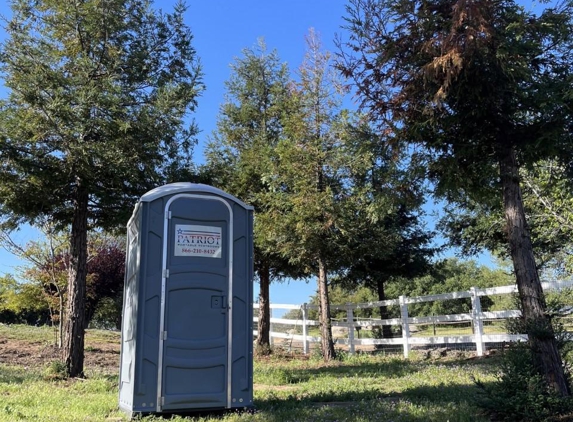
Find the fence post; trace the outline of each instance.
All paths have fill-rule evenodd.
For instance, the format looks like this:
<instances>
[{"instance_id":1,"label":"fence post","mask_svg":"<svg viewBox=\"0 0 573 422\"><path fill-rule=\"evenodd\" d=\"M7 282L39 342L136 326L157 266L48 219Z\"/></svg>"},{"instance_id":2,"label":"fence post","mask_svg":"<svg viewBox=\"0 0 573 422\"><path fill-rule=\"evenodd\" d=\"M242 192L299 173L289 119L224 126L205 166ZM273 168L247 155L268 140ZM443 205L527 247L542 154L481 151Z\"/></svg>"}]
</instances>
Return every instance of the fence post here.
<instances>
[{"instance_id":1,"label":"fence post","mask_svg":"<svg viewBox=\"0 0 573 422\"><path fill-rule=\"evenodd\" d=\"M472 321L474 328L474 340L476 347L477 356L483 356L484 352L483 333L483 324L481 316L482 311L481 308L481 302L475 287L471 287L470 292L471 292L472 314Z\"/></svg>"},{"instance_id":2,"label":"fence post","mask_svg":"<svg viewBox=\"0 0 573 422\"><path fill-rule=\"evenodd\" d=\"M307 303L302 304L302 325L303 347L303 352L306 356L308 354L308 350L307 329L307 313L308 315L307 307Z\"/></svg>"},{"instance_id":3,"label":"fence post","mask_svg":"<svg viewBox=\"0 0 573 422\"><path fill-rule=\"evenodd\" d=\"M347 320L348 334L349 348L349 352L352 356L355 352L354 337L354 319L352 305L351 303L347 303L347 317L346 322Z\"/></svg>"},{"instance_id":4,"label":"fence post","mask_svg":"<svg viewBox=\"0 0 573 422\"><path fill-rule=\"evenodd\" d=\"M406 296L399 296L399 300L401 312L402 338L403 336L403 349L404 357L408 359L410 349L409 340L410 335L408 319L409 318L408 313L408 307L406 301Z\"/></svg>"},{"instance_id":5,"label":"fence post","mask_svg":"<svg viewBox=\"0 0 573 422\"><path fill-rule=\"evenodd\" d=\"M269 307L269 342L271 347L274 346L273 333L273 325L272 321L273 315L273 309Z\"/></svg>"}]
</instances>

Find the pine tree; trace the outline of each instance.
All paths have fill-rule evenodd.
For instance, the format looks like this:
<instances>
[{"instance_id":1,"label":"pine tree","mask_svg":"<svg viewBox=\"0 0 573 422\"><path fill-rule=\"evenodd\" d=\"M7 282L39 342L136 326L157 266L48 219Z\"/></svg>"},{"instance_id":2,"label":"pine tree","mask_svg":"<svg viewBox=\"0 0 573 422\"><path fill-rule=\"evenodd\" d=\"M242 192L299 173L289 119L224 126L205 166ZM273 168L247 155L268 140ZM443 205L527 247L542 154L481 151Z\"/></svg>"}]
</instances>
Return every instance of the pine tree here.
<instances>
[{"instance_id":1,"label":"pine tree","mask_svg":"<svg viewBox=\"0 0 573 422\"><path fill-rule=\"evenodd\" d=\"M350 0L346 25L352 36L342 47L339 69L353 81L364 106L384 130L391 130L394 144L416 145L427 154L428 175L435 184L437 194L452 202L471 200L488 203L497 195L503 203L506 242L512 259L524 317L537 368L551 388L566 397L570 394L541 286L522 198L520 169L545 159L555 159L571 165L571 82L573 75L571 39L573 34L573 5L566 1L556 8L549 7L539 15L527 12L512 0L491 1L441 0L420 1Z\"/></svg>"},{"instance_id":2,"label":"pine tree","mask_svg":"<svg viewBox=\"0 0 573 422\"><path fill-rule=\"evenodd\" d=\"M70 227L70 269L63 359L69 376L81 376L83 372L84 318L87 265L87 231L93 227L113 228L126 223L136 198L149 189L177 177L189 161L195 128L187 119L202 88L200 69L189 28L183 22L184 5L178 2L173 13L163 14L152 9L149 2L134 0L115 0L70 2L66 0L43 1L15 0L12 4L13 18L6 24L7 39L0 52L0 65L8 93L0 108L0 214L8 228L24 222L33 223L47 215L62 228Z\"/></svg>"},{"instance_id":3,"label":"pine tree","mask_svg":"<svg viewBox=\"0 0 573 422\"><path fill-rule=\"evenodd\" d=\"M207 167L213 176L213 183L255 207L256 216L254 227L255 252L254 257L255 272L260 285L257 346L259 352L270 352L270 306L269 289L271 280L287 276L296 277L302 274L292 265L273 250L264 250L261 246L265 241L267 234L260 224L260 216L268 211L268 205L265 201L264 194L269 188L266 180L277 145L284 132L284 117L288 112L290 81L288 67L280 59L276 51L269 51L261 38L254 48L243 50L243 56L231 64L232 76L226 84L227 91L226 100L221 108L216 130L207 148Z\"/></svg>"},{"instance_id":4,"label":"pine tree","mask_svg":"<svg viewBox=\"0 0 573 422\"><path fill-rule=\"evenodd\" d=\"M321 344L324 359L329 360L335 357L328 292L329 286L328 275L347 265L348 239L345 235L350 222L352 202L350 195L350 173L354 161L361 162L360 157L351 157L345 145L351 120L348 113L340 108L341 94L329 63L330 55L322 51L319 38L312 30L307 38L308 50L299 72L299 82L291 88L290 99L292 105L285 123L285 135L278 146L267 177L269 188L264 200L269 204L268 212L257 217L262 228L267 233L266 250L277 251L295 265L302 265L307 272L316 275L320 310Z\"/></svg>"}]
</instances>

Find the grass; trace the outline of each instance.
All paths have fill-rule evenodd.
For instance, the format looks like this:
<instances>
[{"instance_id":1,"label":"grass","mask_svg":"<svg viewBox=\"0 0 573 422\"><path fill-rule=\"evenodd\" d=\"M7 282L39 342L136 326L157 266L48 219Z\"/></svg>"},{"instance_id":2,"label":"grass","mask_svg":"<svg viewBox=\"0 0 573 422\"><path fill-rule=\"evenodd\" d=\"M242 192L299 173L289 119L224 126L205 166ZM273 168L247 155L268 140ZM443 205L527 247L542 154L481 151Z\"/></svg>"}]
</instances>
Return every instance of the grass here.
<instances>
[{"instance_id":1,"label":"grass","mask_svg":"<svg viewBox=\"0 0 573 422\"><path fill-rule=\"evenodd\" d=\"M343 353L340 360L327 364L319 360L277 353L269 358L256 358L254 368L254 391L256 411L249 413L232 412L221 415L184 417L176 415L171 421L223 421L283 422L290 421L339 421L484 422L489 419L480 413L477 403L478 391L474 384L472 376L487 384L494 379L492 359L463 359L443 358L435 361L423 360L415 356L407 361L397 357L374 356L363 354L349 356ZM123 421L128 419L118 408L117 371L88 368L85 379L61 380L54 376L54 363L50 361L32 368L13 363L0 365L0 422L31 421ZM51 342L52 330L44 328L0 325L0 337L31 343ZM86 349L98 349L104 343L118 342L118 334L96 330L87 330ZM156 415L143 418L145 422L164 420Z\"/></svg>"},{"instance_id":2,"label":"grass","mask_svg":"<svg viewBox=\"0 0 573 422\"><path fill-rule=\"evenodd\" d=\"M55 327L41 326L38 327L29 325L11 324L0 324L0 339L19 340L28 343L54 344L57 337L57 330ZM95 342L119 342L120 338L120 333L116 331L91 329L86 331L85 339L86 343Z\"/></svg>"},{"instance_id":3,"label":"grass","mask_svg":"<svg viewBox=\"0 0 573 422\"><path fill-rule=\"evenodd\" d=\"M11 366L0 366L0 421L12 422L19 421L36 421L40 422L57 421L67 422L86 421L105 421L115 417L119 420L124 419L122 414L117 410L117 378L101 376L97 374L91 374L87 380L81 380L51 381L44 376L43 368L22 368Z\"/></svg>"},{"instance_id":4,"label":"grass","mask_svg":"<svg viewBox=\"0 0 573 422\"><path fill-rule=\"evenodd\" d=\"M484 362L473 363L450 361L435 363L376 357L359 357L326 365L318 361L293 360L285 362L275 358L255 363L255 403L258 410L254 413L232 413L217 417L173 418L172 421L268 421L272 422L301 421L448 421L453 422L488 421L480 415L475 403L476 390L471 379L472 374L487 382L492 376ZM117 378L90 373L86 380L47 381L41 371L9 366L0 366L0 421L117 421L127 419L117 408ZM145 421L161 420L156 417L146 417Z\"/></svg>"},{"instance_id":5,"label":"grass","mask_svg":"<svg viewBox=\"0 0 573 422\"><path fill-rule=\"evenodd\" d=\"M56 329L52 327L42 326L39 327L27 325L14 325L0 324L0 339L15 340L24 341L28 343L54 344L57 333Z\"/></svg>"}]
</instances>

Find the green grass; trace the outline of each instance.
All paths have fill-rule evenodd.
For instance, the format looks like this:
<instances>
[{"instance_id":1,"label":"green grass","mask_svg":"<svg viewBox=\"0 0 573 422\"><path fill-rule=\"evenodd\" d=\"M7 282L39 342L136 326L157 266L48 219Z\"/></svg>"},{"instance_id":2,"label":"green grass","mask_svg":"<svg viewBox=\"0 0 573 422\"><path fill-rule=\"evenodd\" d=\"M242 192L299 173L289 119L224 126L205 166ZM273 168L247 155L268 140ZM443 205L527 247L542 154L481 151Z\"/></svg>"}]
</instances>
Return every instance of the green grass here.
<instances>
[{"instance_id":1,"label":"green grass","mask_svg":"<svg viewBox=\"0 0 573 422\"><path fill-rule=\"evenodd\" d=\"M491 360L463 360L443 359L438 361L406 360L396 357L358 355L353 357L343 356L341 361L325 364L318 360L276 356L255 362L254 370L256 411L252 413L229 413L223 416L175 417L171 421L267 421L274 422L297 421L421 421L479 422L489 420L481 415L476 403L477 390L472 380L473 375L486 383L493 380ZM86 380L52 380L49 376L49 364L42 368L26 368L15 365L0 365L0 422L30 421L118 421L127 419L117 408L117 375L110 376L88 370ZM144 421L162 420L157 417L146 417Z\"/></svg>"},{"instance_id":2,"label":"green grass","mask_svg":"<svg viewBox=\"0 0 573 422\"><path fill-rule=\"evenodd\" d=\"M15 324L11 325L4 324L0 324L0 339L6 339L23 341L27 343L55 344L57 336L57 330L55 327L41 326L37 327L35 326ZM94 329L86 330L85 342L119 342L121 333L114 331L100 330Z\"/></svg>"},{"instance_id":3,"label":"green grass","mask_svg":"<svg viewBox=\"0 0 573 422\"><path fill-rule=\"evenodd\" d=\"M39 327L24 325L12 325L0 324L0 339L18 340L30 343L54 344L56 337L56 328L44 326Z\"/></svg>"}]
</instances>

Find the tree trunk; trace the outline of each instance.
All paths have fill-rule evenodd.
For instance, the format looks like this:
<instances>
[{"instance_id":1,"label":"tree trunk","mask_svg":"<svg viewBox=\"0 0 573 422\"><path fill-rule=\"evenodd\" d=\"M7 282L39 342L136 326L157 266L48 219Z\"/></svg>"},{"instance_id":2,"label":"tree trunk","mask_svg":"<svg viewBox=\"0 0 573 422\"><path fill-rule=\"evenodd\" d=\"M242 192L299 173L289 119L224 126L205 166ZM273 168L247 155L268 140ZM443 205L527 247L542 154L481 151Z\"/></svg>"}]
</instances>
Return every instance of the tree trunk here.
<instances>
[{"instance_id":1,"label":"tree trunk","mask_svg":"<svg viewBox=\"0 0 573 422\"><path fill-rule=\"evenodd\" d=\"M83 187L80 180L78 181L70 239L70 265L68 277L68 298L65 327L63 357L68 377L83 377L84 352L84 330L87 263L87 224L88 202L88 193Z\"/></svg>"},{"instance_id":2,"label":"tree trunk","mask_svg":"<svg viewBox=\"0 0 573 422\"><path fill-rule=\"evenodd\" d=\"M264 262L262 262L258 269L258 274L260 287L259 298L258 336L256 341L257 351L260 353L270 353L270 339L269 335L270 331L270 300L269 296L270 278L270 270L268 264Z\"/></svg>"},{"instance_id":3,"label":"tree trunk","mask_svg":"<svg viewBox=\"0 0 573 422\"><path fill-rule=\"evenodd\" d=\"M321 346L324 360L329 361L336 357L333 340L332 333L330 306L328 294L327 276L326 265L323 258L321 257L318 262L319 272L318 283L319 305L319 319L321 334Z\"/></svg>"},{"instance_id":4,"label":"tree trunk","mask_svg":"<svg viewBox=\"0 0 573 422\"><path fill-rule=\"evenodd\" d=\"M64 299L63 292L58 287L58 299L59 303L58 314L59 319L58 322L58 347L60 350L63 346L64 340L64 335L63 331L64 325Z\"/></svg>"},{"instance_id":5,"label":"tree trunk","mask_svg":"<svg viewBox=\"0 0 573 422\"><path fill-rule=\"evenodd\" d=\"M379 278L377 281L377 286L378 300L381 301L386 300L384 286L385 280ZM382 338L392 338L393 334L392 333L392 329L390 325L383 325L381 330L382 334ZM380 306L379 311L380 309L380 315L381 319L389 319L389 316L387 306Z\"/></svg>"},{"instance_id":6,"label":"tree trunk","mask_svg":"<svg viewBox=\"0 0 573 422\"><path fill-rule=\"evenodd\" d=\"M563 368L550 318L546 315L546 304L533 253L533 249L524 211L519 179L519 167L516 159L515 152L512 148L505 148L500 155L500 173L503 190L503 198L507 230L508 241L516 278L525 325L537 368L544 377L549 387L563 396L569 396L570 392Z\"/></svg>"}]
</instances>

